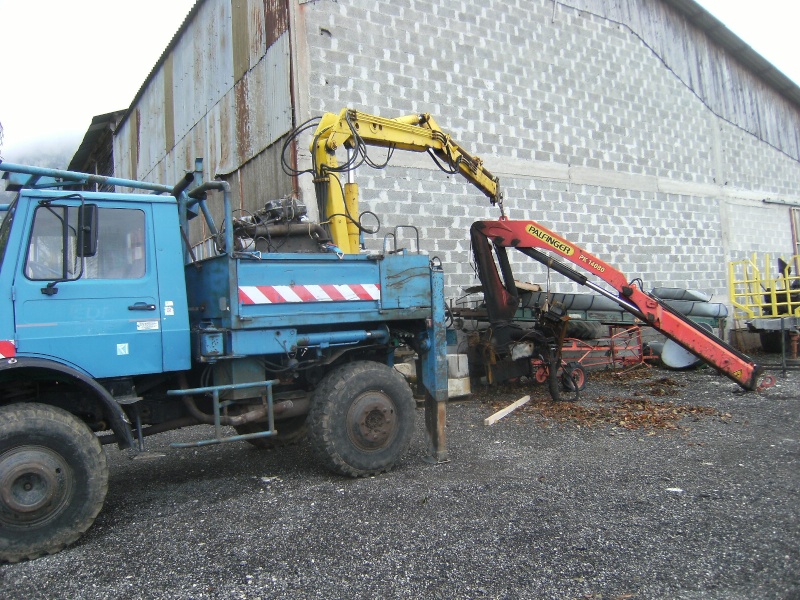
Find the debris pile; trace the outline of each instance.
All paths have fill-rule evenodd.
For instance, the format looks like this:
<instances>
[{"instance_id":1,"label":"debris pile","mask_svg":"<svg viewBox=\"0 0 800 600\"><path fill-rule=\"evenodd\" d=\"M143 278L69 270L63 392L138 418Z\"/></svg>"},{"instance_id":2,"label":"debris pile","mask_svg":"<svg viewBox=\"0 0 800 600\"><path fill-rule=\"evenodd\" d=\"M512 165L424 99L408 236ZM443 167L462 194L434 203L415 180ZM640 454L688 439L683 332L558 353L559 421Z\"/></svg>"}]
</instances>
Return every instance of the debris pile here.
<instances>
[{"instance_id":1,"label":"debris pile","mask_svg":"<svg viewBox=\"0 0 800 600\"><path fill-rule=\"evenodd\" d=\"M679 402L655 400L651 397L678 396L684 385L669 377L662 377L657 379L637 381L633 391L630 386L615 386L612 393L605 395L586 394L566 401L554 402L544 393L533 393L531 399L517 411L517 418L528 418L544 426L567 425L578 427L609 427L613 429L657 431L682 429L681 421L685 419L695 421L705 417L717 418L725 423L732 417L711 407ZM495 412L508 406L508 393L501 396L485 397L479 399ZM509 386L508 391L517 390L526 389L521 386ZM637 375L630 378L637 379Z\"/></svg>"}]
</instances>

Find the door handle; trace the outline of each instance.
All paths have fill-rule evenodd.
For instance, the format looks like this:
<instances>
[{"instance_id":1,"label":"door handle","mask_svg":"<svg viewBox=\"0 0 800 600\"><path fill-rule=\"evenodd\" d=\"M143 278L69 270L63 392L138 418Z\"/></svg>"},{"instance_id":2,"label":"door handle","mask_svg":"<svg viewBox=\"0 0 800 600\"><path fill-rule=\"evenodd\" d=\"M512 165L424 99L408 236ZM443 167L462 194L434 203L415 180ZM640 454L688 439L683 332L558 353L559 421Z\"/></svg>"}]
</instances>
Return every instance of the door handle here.
<instances>
[{"instance_id":1,"label":"door handle","mask_svg":"<svg viewBox=\"0 0 800 600\"><path fill-rule=\"evenodd\" d=\"M148 304L143 302L139 302L132 305L128 306L128 310L135 311L156 311L156 305L152 304Z\"/></svg>"}]
</instances>

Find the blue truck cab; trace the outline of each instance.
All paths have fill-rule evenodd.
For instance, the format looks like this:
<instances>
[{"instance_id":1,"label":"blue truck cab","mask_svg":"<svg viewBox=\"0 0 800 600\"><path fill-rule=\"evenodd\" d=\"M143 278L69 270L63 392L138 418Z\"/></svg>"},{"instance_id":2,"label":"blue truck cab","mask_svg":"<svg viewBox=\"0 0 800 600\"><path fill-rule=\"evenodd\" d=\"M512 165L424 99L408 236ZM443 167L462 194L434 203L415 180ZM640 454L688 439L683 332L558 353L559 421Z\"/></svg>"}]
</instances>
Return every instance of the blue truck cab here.
<instances>
[{"instance_id":1,"label":"blue truck cab","mask_svg":"<svg viewBox=\"0 0 800 600\"><path fill-rule=\"evenodd\" d=\"M418 392L424 397L429 460L446 461L444 426L447 392L442 265L423 254L401 250L343 255L332 245L324 227L308 220L297 200L275 200L253 215L234 218L226 182L203 182L200 169L172 186L0 163L9 190L18 192L0 227L0 560L13 562L60 550L88 528L102 507L109 474L101 445L113 443L132 452L145 452L145 436L192 425L207 425L188 446L244 441L260 447L278 447L307 437L318 460L332 471L354 477L390 470L408 448L414 428L415 401L409 384L393 367L397 348L409 348L417 355ZM222 222L215 223L208 204L221 202ZM125 192L86 191L87 186L121 189Z\"/></svg>"},{"instance_id":2,"label":"blue truck cab","mask_svg":"<svg viewBox=\"0 0 800 600\"><path fill-rule=\"evenodd\" d=\"M29 358L55 362L95 380L185 370L191 367L186 289L180 283L183 278L182 249L174 233L179 226L174 198L152 195L83 193L79 195L50 190L22 190L11 212L0 280L1 289L11 292L1 296L0 340L15 348L16 364ZM83 257L76 246L82 213L88 216L91 207L97 232L96 250Z\"/></svg>"}]
</instances>

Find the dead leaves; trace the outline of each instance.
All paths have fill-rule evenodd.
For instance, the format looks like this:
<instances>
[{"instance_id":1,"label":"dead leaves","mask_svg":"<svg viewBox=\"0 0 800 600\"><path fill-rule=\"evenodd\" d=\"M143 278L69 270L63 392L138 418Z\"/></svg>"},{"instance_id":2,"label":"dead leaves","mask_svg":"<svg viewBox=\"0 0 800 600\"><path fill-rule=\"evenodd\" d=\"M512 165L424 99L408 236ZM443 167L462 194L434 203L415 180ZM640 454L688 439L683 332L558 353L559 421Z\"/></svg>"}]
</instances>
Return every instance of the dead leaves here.
<instances>
[{"instance_id":1,"label":"dead leaves","mask_svg":"<svg viewBox=\"0 0 800 600\"><path fill-rule=\"evenodd\" d=\"M654 396L665 396L674 395L678 392L678 388L683 386L669 377L663 377L655 381L649 382L645 385L647 394Z\"/></svg>"},{"instance_id":2,"label":"dead leaves","mask_svg":"<svg viewBox=\"0 0 800 600\"><path fill-rule=\"evenodd\" d=\"M678 429L678 422L687 417L695 417L695 420L702 416L714 416L718 414L714 408L700 406L675 404L671 402L659 402L642 398L623 398L599 399L606 409L604 422L629 430L642 429L650 430L661 429ZM659 390L665 389L659 386Z\"/></svg>"},{"instance_id":3,"label":"dead leaves","mask_svg":"<svg viewBox=\"0 0 800 600\"><path fill-rule=\"evenodd\" d=\"M518 412L525 414L537 414L543 418L545 423L568 424L579 428L608 427L630 430L647 430L651 435L657 430L676 430L683 419L691 419L696 421L704 417L717 417L724 422L728 422L730 415L706 406L678 404L667 401L657 401L643 395L632 396L600 396L593 399L581 399L578 403L569 401L553 402L547 397L533 398L530 403ZM668 381L660 380L651 384L657 390L673 389L677 384ZM503 407L502 403L492 402L492 407L497 410ZM662 395L659 391L652 395Z\"/></svg>"},{"instance_id":4,"label":"dead leaves","mask_svg":"<svg viewBox=\"0 0 800 600\"><path fill-rule=\"evenodd\" d=\"M571 402L562 402L558 403L544 402L533 408L546 418L561 423L567 423L582 427L611 426L629 430L678 429L678 422L688 416L717 415L716 411L709 407L678 405L671 402L659 402L642 397L601 397L588 406Z\"/></svg>"}]
</instances>

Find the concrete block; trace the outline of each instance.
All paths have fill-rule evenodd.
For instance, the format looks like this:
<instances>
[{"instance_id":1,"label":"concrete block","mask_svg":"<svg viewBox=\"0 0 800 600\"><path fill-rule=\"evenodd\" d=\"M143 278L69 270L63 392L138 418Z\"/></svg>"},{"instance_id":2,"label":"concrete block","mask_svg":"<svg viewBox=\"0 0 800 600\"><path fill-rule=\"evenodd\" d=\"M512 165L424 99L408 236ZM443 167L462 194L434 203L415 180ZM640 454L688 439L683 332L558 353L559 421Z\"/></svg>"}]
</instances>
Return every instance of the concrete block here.
<instances>
[{"instance_id":1,"label":"concrete block","mask_svg":"<svg viewBox=\"0 0 800 600\"><path fill-rule=\"evenodd\" d=\"M464 377L460 378L454 378L448 379L448 395L451 399L471 394L471 386L469 377Z\"/></svg>"},{"instance_id":2,"label":"concrete block","mask_svg":"<svg viewBox=\"0 0 800 600\"><path fill-rule=\"evenodd\" d=\"M453 378L461 378L469 376L469 372L467 356L466 354L447 354L448 370L448 377Z\"/></svg>"}]
</instances>

